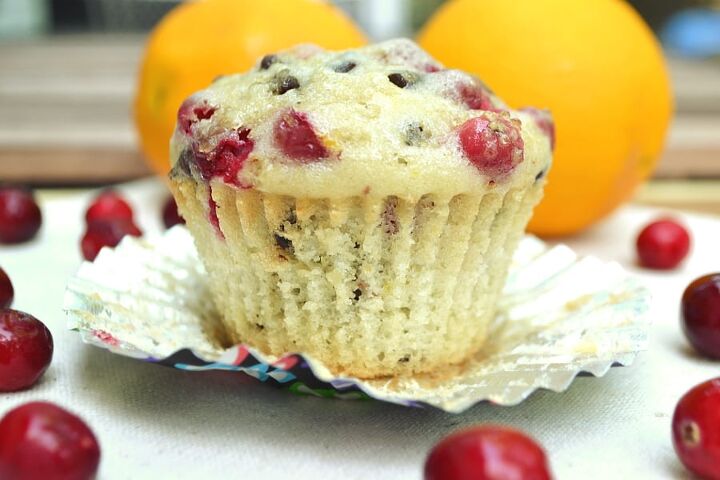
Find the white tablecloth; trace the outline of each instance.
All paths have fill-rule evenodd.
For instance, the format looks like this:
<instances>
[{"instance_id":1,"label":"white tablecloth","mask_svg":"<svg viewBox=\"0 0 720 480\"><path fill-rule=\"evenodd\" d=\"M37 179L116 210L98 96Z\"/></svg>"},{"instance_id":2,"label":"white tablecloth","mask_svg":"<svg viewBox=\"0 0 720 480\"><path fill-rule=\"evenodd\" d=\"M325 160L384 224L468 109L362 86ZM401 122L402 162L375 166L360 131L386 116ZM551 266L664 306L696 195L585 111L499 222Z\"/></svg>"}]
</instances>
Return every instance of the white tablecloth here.
<instances>
[{"instance_id":1,"label":"white tablecloth","mask_svg":"<svg viewBox=\"0 0 720 480\"><path fill-rule=\"evenodd\" d=\"M692 233L694 244L690 259L679 271L655 274L634 267L634 237L639 227L659 211L629 206L586 234L566 240L578 252L618 261L643 279L655 294L650 313L654 322L650 348L629 368L614 368L603 378L578 378L566 393L538 392L516 408L481 404L458 416L434 410L413 409L375 402L346 401L299 397L232 373L211 372L199 373L185 372L125 358L82 344L77 334L67 330L61 307L65 282L80 264L79 244L89 192L75 194L39 193L45 218L42 232L34 242L16 247L0 247L0 264L10 275L16 287L15 308L29 312L48 324L55 338L55 358L40 384L27 392L0 395L0 414L24 402L41 399L57 402L83 416L98 435L102 449L100 479L213 479L217 478L368 479L420 479L425 454L438 439L457 428L487 422L512 425L530 433L546 446L557 479L611 479L690 478L676 459L670 440L670 424L675 403L689 387L720 374L720 364L697 357L688 347L678 325L679 299L686 284L701 274L720 271L720 219L682 214ZM159 212L166 192L159 182L147 181L125 186L124 191L134 203L142 226L148 231L160 229Z\"/></svg>"}]
</instances>

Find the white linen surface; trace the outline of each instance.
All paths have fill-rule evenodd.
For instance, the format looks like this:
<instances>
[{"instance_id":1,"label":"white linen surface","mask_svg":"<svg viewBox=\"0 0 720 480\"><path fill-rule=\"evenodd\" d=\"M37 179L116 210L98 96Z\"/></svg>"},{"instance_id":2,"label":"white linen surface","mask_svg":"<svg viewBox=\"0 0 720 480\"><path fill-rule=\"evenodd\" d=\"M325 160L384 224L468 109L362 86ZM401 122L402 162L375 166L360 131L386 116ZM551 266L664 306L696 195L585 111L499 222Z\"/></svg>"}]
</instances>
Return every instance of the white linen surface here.
<instances>
[{"instance_id":1,"label":"white linen surface","mask_svg":"<svg viewBox=\"0 0 720 480\"><path fill-rule=\"evenodd\" d=\"M666 273L647 272L634 266L634 236L646 221L663 213L651 208L625 207L604 223L579 236L564 241L578 252L618 261L645 281L654 294L650 314L653 321L650 350L640 355L633 367L612 369L605 378L577 378L566 393L537 392L519 406L504 408L481 403L459 416L428 409L413 409L376 402L345 401L296 396L232 372L185 372L126 358L83 344L77 334L68 330L61 308L65 282L80 264L79 241L84 225L83 213L93 192L74 193L38 192L44 216L43 230L34 242L16 247L0 246L0 265L10 274L16 289L15 308L29 312L47 324L55 338L55 358L41 382L29 391L0 395L0 415L23 402L42 399L55 402L81 415L98 435L102 450L100 479L218 479L222 478L283 479L420 479L425 454L438 439L457 428L489 422L512 425L533 435L546 447L557 479L622 479L689 478L672 450L670 426L674 406L681 395L695 384L720 375L720 364L696 356L686 343L678 323L679 300L686 285L699 275L720 271L720 218L677 213L690 227L694 244L689 260L677 271ZM120 187L134 205L141 226L147 231L160 229L160 210L167 192L158 180L145 180Z\"/></svg>"}]
</instances>

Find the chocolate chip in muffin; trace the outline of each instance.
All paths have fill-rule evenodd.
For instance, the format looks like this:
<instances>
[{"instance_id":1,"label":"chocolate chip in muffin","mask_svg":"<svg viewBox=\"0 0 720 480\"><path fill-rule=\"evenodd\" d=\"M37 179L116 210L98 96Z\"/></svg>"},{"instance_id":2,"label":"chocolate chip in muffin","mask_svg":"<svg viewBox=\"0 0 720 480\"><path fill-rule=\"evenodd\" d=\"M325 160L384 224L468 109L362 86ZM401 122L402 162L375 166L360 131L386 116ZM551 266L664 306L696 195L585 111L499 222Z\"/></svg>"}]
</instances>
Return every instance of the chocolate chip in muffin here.
<instances>
[{"instance_id":1,"label":"chocolate chip in muffin","mask_svg":"<svg viewBox=\"0 0 720 480\"><path fill-rule=\"evenodd\" d=\"M181 152L177 161L171 173L174 176L181 174L187 176L191 176L191 169L190 165L195 162L195 156L193 150L190 148L185 148Z\"/></svg>"},{"instance_id":2,"label":"chocolate chip in muffin","mask_svg":"<svg viewBox=\"0 0 720 480\"><path fill-rule=\"evenodd\" d=\"M289 209L291 210L286 211L280 224L278 225L277 230L280 232L286 232L286 224L288 229L292 227L290 226L296 225L297 221L297 216L294 208Z\"/></svg>"},{"instance_id":3,"label":"chocolate chip in muffin","mask_svg":"<svg viewBox=\"0 0 720 480\"><path fill-rule=\"evenodd\" d=\"M274 84L272 88L272 92L277 95L282 95L291 90L299 88L299 82L297 78L291 75L284 71L277 75L274 79Z\"/></svg>"},{"instance_id":4,"label":"chocolate chip in muffin","mask_svg":"<svg viewBox=\"0 0 720 480\"><path fill-rule=\"evenodd\" d=\"M359 288L358 288L353 291L353 299L354 301L358 301L362 295L362 290Z\"/></svg>"},{"instance_id":5,"label":"chocolate chip in muffin","mask_svg":"<svg viewBox=\"0 0 720 480\"><path fill-rule=\"evenodd\" d=\"M260 63L260 70L265 70L269 69L272 65L278 61L278 57L277 56L273 54L268 54L270 55L265 55L262 59Z\"/></svg>"},{"instance_id":6,"label":"chocolate chip in muffin","mask_svg":"<svg viewBox=\"0 0 720 480\"><path fill-rule=\"evenodd\" d=\"M355 62L349 61L345 61L333 67L333 70L338 73L347 73L354 69L357 65Z\"/></svg>"},{"instance_id":7,"label":"chocolate chip in muffin","mask_svg":"<svg viewBox=\"0 0 720 480\"><path fill-rule=\"evenodd\" d=\"M536 182L540 180L545 177L546 173L546 169L543 169L536 175L535 180Z\"/></svg>"},{"instance_id":8,"label":"chocolate chip in muffin","mask_svg":"<svg viewBox=\"0 0 720 480\"><path fill-rule=\"evenodd\" d=\"M274 239L277 246L286 252L293 254L294 252L294 247L292 241L289 239L277 234L274 234Z\"/></svg>"},{"instance_id":9,"label":"chocolate chip in muffin","mask_svg":"<svg viewBox=\"0 0 720 480\"><path fill-rule=\"evenodd\" d=\"M405 88L410 84L410 80L404 75L400 73L393 73L388 76L388 80L395 85L400 88Z\"/></svg>"}]
</instances>

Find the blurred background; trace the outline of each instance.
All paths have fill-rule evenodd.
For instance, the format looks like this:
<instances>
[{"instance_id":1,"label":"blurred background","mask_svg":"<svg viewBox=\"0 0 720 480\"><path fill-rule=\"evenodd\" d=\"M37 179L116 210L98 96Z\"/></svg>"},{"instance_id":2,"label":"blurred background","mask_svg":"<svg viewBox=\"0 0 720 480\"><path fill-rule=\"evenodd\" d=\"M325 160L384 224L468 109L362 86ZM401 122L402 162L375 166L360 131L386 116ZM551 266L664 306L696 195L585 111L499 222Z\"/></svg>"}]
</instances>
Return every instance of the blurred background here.
<instances>
[{"instance_id":1,"label":"blurred background","mask_svg":"<svg viewBox=\"0 0 720 480\"><path fill-rule=\"evenodd\" d=\"M180 2L176 0L0 0L0 181L19 182L37 186L68 187L101 185L134 179L149 175L150 171L139 150L131 114L132 102L142 50L147 34L163 15ZM660 37L668 56L676 99L676 113L665 151L652 181L638 193L636 200L643 203L720 213L720 2L707 0L635 0L631 2ZM337 4L356 20L372 40L398 36L412 36L441 4L443 0L337 0Z\"/></svg>"}]
</instances>

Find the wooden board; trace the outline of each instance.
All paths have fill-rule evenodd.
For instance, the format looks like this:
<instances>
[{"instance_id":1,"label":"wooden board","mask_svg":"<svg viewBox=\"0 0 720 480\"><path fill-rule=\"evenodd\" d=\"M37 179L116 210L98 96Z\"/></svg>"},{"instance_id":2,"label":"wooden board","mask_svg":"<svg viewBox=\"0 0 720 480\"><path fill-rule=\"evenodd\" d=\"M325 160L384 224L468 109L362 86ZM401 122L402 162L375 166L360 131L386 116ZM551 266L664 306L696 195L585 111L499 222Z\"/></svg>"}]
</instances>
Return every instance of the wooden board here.
<instances>
[{"instance_id":1,"label":"wooden board","mask_svg":"<svg viewBox=\"0 0 720 480\"><path fill-rule=\"evenodd\" d=\"M78 184L116 182L141 177L149 173L138 148L131 118L131 101L135 85L137 68L142 49L143 38L136 36L104 37L54 37L30 42L0 43L0 180L34 183Z\"/></svg>"},{"instance_id":2,"label":"wooden board","mask_svg":"<svg viewBox=\"0 0 720 480\"><path fill-rule=\"evenodd\" d=\"M149 173L138 149L131 116L131 105L144 38L139 36L69 36L0 44L0 180L48 184L103 183L137 178ZM671 67L677 98L677 113L656 178L720 177L720 65L673 60Z\"/></svg>"}]
</instances>

